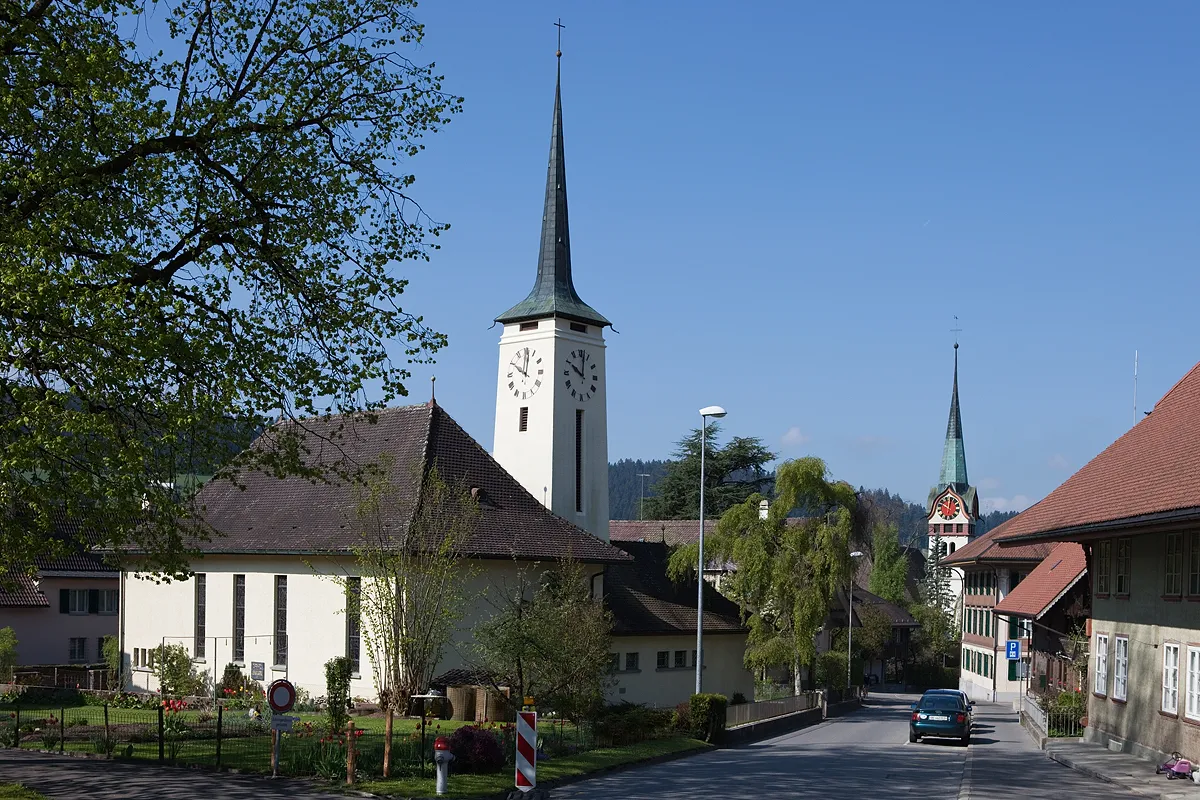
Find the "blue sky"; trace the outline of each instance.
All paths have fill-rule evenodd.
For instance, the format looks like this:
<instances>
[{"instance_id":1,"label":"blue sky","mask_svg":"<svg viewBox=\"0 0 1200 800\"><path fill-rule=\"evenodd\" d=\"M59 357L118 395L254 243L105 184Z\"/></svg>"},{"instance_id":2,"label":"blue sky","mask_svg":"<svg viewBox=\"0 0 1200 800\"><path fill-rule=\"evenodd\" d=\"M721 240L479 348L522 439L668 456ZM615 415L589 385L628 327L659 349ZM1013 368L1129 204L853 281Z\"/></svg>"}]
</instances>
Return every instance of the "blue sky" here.
<instances>
[{"instance_id":1,"label":"blue sky","mask_svg":"<svg viewBox=\"0 0 1200 800\"><path fill-rule=\"evenodd\" d=\"M453 226L431 264L400 265L413 284L401 302L451 338L434 367L415 369L411 398L423 402L436 372L439 401L486 446L492 441L498 335L490 320L528 293L535 270L554 81L554 18L564 18L563 98L575 282L582 298L616 323L608 343L610 459L666 457L706 404L727 407L726 433L761 437L784 457L819 454L836 477L922 501L938 472L950 396L953 315L962 329L960 384L969 473L989 508L1022 508L1045 495L1132 424L1133 355L1140 350L1139 406L1146 411L1200 358L1194 315L1200 284L1200 111L1195 101L1200 47L1200 6L1193 3L985 4L937 3L460 3L423 3L416 12L429 31L419 58L436 61L451 90L466 97L465 110L411 166L419 178L413 193L433 216Z\"/></svg>"}]
</instances>

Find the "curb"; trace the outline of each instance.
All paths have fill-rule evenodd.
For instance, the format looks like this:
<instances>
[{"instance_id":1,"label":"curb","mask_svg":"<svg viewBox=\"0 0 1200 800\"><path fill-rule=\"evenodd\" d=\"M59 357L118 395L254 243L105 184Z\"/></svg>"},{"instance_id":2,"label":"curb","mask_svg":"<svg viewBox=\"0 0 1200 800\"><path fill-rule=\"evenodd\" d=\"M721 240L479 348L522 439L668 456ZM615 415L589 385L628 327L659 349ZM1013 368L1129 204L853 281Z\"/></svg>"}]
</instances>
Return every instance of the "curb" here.
<instances>
[{"instance_id":1,"label":"curb","mask_svg":"<svg viewBox=\"0 0 1200 800\"><path fill-rule=\"evenodd\" d=\"M1193 798L1198 796L1196 792L1188 791L1161 791L1143 786L1127 784L1088 766L1080 764L1066 754L1052 750L1045 750L1046 754L1050 759L1079 773L1108 784L1118 786L1131 793L1142 797L1155 798L1155 800L1181 800L1185 798Z\"/></svg>"}]
</instances>

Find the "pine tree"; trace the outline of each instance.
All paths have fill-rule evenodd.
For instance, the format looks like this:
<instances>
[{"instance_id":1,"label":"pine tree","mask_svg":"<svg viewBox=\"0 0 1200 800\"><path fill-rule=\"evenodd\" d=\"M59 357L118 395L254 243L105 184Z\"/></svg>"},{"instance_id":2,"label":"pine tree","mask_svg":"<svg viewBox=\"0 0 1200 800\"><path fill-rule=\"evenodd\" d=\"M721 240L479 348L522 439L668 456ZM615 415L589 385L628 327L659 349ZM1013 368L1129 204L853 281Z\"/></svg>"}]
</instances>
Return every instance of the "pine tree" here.
<instances>
[{"instance_id":1,"label":"pine tree","mask_svg":"<svg viewBox=\"0 0 1200 800\"><path fill-rule=\"evenodd\" d=\"M950 595L948 568L942 564L942 551L943 545L940 535L935 532L930 538L928 555L926 560L924 581L922 589L923 598L926 604L939 610L948 615L951 610L952 599Z\"/></svg>"}]
</instances>

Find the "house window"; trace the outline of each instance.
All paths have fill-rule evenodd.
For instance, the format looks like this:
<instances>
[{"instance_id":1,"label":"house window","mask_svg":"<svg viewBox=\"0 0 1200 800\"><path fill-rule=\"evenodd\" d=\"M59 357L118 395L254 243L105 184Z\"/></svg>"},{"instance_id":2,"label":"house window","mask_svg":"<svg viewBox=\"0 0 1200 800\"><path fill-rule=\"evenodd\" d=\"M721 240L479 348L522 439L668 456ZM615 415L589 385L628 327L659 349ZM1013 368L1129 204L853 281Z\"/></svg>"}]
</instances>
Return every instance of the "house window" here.
<instances>
[{"instance_id":1,"label":"house window","mask_svg":"<svg viewBox=\"0 0 1200 800\"><path fill-rule=\"evenodd\" d=\"M625 671L635 671L639 670L639 653L635 652L625 653Z\"/></svg>"},{"instance_id":2,"label":"house window","mask_svg":"<svg viewBox=\"0 0 1200 800\"><path fill-rule=\"evenodd\" d=\"M1189 647L1187 653L1187 675L1185 715L1191 719L1200 720L1200 648Z\"/></svg>"},{"instance_id":3,"label":"house window","mask_svg":"<svg viewBox=\"0 0 1200 800\"><path fill-rule=\"evenodd\" d=\"M519 432L526 432L528 429L529 407L520 407L519 414Z\"/></svg>"},{"instance_id":4,"label":"house window","mask_svg":"<svg viewBox=\"0 0 1200 800\"><path fill-rule=\"evenodd\" d=\"M674 653L674 664L676 668L685 668L687 665L687 654L686 650L676 650Z\"/></svg>"},{"instance_id":5,"label":"house window","mask_svg":"<svg viewBox=\"0 0 1200 800\"><path fill-rule=\"evenodd\" d=\"M205 658L206 632L206 574L196 574L195 579L194 618L194 657L198 659Z\"/></svg>"},{"instance_id":6,"label":"house window","mask_svg":"<svg viewBox=\"0 0 1200 800\"><path fill-rule=\"evenodd\" d=\"M1108 645L1109 637L1104 634L1096 634L1096 641L1095 665L1094 674L1094 693L1103 696L1107 694L1108 667Z\"/></svg>"},{"instance_id":7,"label":"house window","mask_svg":"<svg viewBox=\"0 0 1200 800\"><path fill-rule=\"evenodd\" d=\"M283 666L287 664L288 651L287 644L287 577L283 575L276 575L275 580L275 605L274 654L274 665Z\"/></svg>"},{"instance_id":8,"label":"house window","mask_svg":"<svg viewBox=\"0 0 1200 800\"><path fill-rule=\"evenodd\" d=\"M68 596L68 613L78 615L85 615L89 613L89 601L88 590L84 589L71 589L67 590Z\"/></svg>"},{"instance_id":9,"label":"house window","mask_svg":"<svg viewBox=\"0 0 1200 800\"><path fill-rule=\"evenodd\" d=\"M1098 543L1096 547L1093 566L1096 572L1095 583L1095 591L1097 595L1108 595L1110 591L1111 547L1111 540L1105 540Z\"/></svg>"},{"instance_id":10,"label":"house window","mask_svg":"<svg viewBox=\"0 0 1200 800\"><path fill-rule=\"evenodd\" d=\"M1114 672L1113 699L1123 701L1127 699L1128 658L1129 641L1127 637L1115 637L1114 644Z\"/></svg>"},{"instance_id":11,"label":"house window","mask_svg":"<svg viewBox=\"0 0 1200 800\"><path fill-rule=\"evenodd\" d=\"M119 609L119 590L114 589L99 590L99 604L98 613L102 615L114 615L118 613Z\"/></svg>"},{"instance_id":12,"label":"house window","mask_svg":"<svg viewBox=\"0 0 1200 800\"><path fill-rule=\"evenodd\" d=\"M1119 596L1128 596L1130 592L1130 579L1131 539L1127 537L1118 539L1116 544L1115 583L1115 593Z\"/></svg>"},{"instance_id":13,"label":"house window","mask_svg":"<svg viewBox=\"0 0 1200 800\"><path fill-rule=\"evenodd\" d=\"M1176 533L1166 535L1166 556L1164 590L1164 594L1168 596L1178 596L1182 594L1183 552L1183 534Z\"/></svg>"},{"instance_id":14,"label":"house window","mask_svg":"<svg viewBox=\"0 0 1200 800\"><path fill-rule=\"evenodd\" d=\"M1179 644L1168 643L1164 645L1163 656L1162 695L1162 710L1167 713L1178 714Z\"/></svg>"},{"instance_id":15,"label":"house window","mask_svg":"<svg viewBox=\"0 0 1200 800\"><path fill-rule=\"evenodd\" d=\"M670 651L657 651L657 669L667 669L670 665Z\"/></svg>"},{"instance_id":16,"label":"house window","mask_svg":"<svg viewBox=\"0 0 1200 800\"><path fill-rule=\"evenodd\" d=\"M346 586L347 601L346 612L347 619L346 638L346 657L350 664L352 673L360 673L361 666L361 577L349 577Z\"/></svg>"},{"instance_id":17,"label":"house window","mask_svg":"<svg viewBox=\"0 0 1200 800\"><path fill-rule=\"evenodd\" d=\"M87 641L86 637L73 637L69 639L69 661L74 662L85 662L87 657L86 648Z\"/></svg>"},{"instance_id":18,"label":"house window","mask_svg":"<svg viewBox=\"0 0 1200 800\"><path fill-rule=\"evenodd\" d=\"M234 662L245 663L245 627L246 579L245 575L234 575L233 622L233 638L232 649Z\"/></svg>"},{"instance_id":19,"label":"house window","mask_svg":"<svg viewBox=\"0 0 1200 800\"><path fill-rule=\"evenodd\" d=\"M1200 596L1200 532L1193 532L1189 534L1189 565L1188 594L1194 596Z\"/></svg>"}]
</instances>

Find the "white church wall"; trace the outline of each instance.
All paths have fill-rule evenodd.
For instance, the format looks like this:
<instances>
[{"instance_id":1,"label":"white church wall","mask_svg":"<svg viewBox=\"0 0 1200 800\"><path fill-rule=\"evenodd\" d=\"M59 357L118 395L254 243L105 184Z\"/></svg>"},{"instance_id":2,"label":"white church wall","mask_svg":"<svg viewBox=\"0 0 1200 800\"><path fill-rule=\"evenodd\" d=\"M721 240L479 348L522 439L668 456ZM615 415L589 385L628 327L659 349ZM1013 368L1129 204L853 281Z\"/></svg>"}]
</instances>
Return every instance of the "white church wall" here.
<instances>
[{"instance_id":1,"label":"white church wall","mask_svg":"<svg viewBox=\"0 0 1200 800\"><path fill-rule=\"evenodd\" d=\"M668 708L688 701L695 688L695 672L691 654L696 646L695 635L653 636L613 636L612 652L619 655L621 668L614 675L615 683L607 692L606 699L612 703L628 702ZM722 694L731 699L734 693L740 693L751 702L754 697L754 676L743 664L746 640L746 634L707 634L704 639L704 668L702 677L704 691ZM686 650L688 666L681 668L669 667L663 670L657 667L657 651L667 651L672 665L675 650ZM627 654L638 652L638 670L625 670Z\"/></svg>"}]
</instances>

